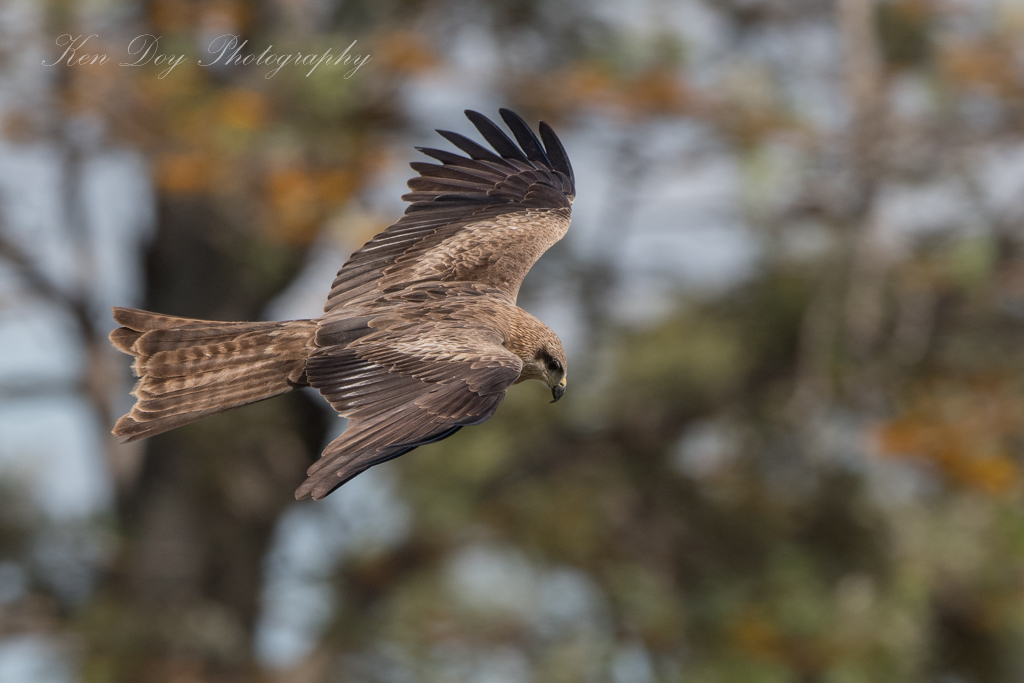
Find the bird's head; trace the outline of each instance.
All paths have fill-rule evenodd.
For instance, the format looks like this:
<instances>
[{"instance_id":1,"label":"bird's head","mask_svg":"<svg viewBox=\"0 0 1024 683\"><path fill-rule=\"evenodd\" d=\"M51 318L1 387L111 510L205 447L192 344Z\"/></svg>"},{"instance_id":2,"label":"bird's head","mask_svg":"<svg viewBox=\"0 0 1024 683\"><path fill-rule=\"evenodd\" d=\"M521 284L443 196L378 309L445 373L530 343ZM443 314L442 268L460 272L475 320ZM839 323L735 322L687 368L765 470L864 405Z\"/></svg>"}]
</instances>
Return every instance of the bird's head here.
<instances>
[{"instance_id":1,"label":"bird's head","mask_svg":"<svg viewBox=\"0 0 1024 683\"><path fill-rule=\"evenodd\" d=\"M524 358L524 365L519 381L530 379L537 379L543 381L552 392L553 402L557 402L564 394L567 384L567 366L565 354L559 339L552 333L549 338L538 344L531 354Z\"/></svg>"},{"instance_id":2,"label":"bird's head","mask_svg":"<svg viewBox=\"0 0 1024 683\"><path fill-rule=\"evenodd\" d=\"M533 379L543 381L552 392L553 402L558 401L564 394L567 383L567 364L565 352L561 342L556 334L541 322L521 309L516 309L510 331L506 338L505 346L522 360L523 366L517 382Z\"/></svg>"},{"instance_id":3,"label":"bird's head","mask_svg":"<svg viewBox=\"0 0 1024 683\"><path fill-rule=\"evenodd\" d=\"M559 342L556 348L547 348L542 350L540 359L544 366L544 376L545 382L552 392L553 402L557 402L563 395L567 386L567 368L565 354Z\"/></svg>"}]
</instances>

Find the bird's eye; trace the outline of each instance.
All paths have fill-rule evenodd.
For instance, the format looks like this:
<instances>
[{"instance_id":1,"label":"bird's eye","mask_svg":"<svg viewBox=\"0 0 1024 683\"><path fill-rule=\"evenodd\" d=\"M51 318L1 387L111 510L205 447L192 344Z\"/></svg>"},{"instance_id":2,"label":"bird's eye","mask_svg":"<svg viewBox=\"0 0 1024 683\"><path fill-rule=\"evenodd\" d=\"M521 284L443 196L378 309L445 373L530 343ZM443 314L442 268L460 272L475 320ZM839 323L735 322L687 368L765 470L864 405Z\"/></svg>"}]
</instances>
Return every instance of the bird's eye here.
<instances>
[{"instance_id":1,"label":"bird's eye","mask_svg":"<svg viewBox=\"0 0 1024 683\"><path fill-rule=\"evenodd\" d=\"M551 372L560 373L562 369L561 362L552 359L547 362L547 367Z\"/></svg>"}]
</instances>

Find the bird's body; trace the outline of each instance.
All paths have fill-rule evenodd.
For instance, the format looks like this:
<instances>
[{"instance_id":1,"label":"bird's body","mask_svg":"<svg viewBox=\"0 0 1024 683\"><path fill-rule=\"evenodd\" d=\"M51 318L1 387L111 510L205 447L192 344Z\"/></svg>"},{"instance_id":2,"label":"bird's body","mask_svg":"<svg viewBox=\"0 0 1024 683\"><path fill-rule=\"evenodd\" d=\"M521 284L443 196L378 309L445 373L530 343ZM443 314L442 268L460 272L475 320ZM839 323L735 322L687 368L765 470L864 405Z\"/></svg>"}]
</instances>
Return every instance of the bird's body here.
<instances>
[{"instance_id":1,"label":"bird's body","mask_svg":"<svg viewBox=\"0 0 1024 683\"><path fill-rule=\"evenodd\" d=\"M121 327L110 335L115 347L135 356L137 405L115 425L114 434L135 441L209 415L309 385L319 390L340 414L351 419L347 430L327 447L295 495L319 499L367 468L490 418L512 383L535 378L548 384L556 401L565 389L566 359L558 336L515 303L521 282L536 260L567 232L574 189L572 168L555 134L541 123L542 144L516 114L501 110L519 146L482 115L466 112L498 155L457 134L440 132L470 157L432 149L422 150L443 165L413 163L420 176L411 180L407 214L352 255L335 278L323 315L315 320L245 323L201 321L120 308L113 313Z\"/></svg>"}]
</instances>

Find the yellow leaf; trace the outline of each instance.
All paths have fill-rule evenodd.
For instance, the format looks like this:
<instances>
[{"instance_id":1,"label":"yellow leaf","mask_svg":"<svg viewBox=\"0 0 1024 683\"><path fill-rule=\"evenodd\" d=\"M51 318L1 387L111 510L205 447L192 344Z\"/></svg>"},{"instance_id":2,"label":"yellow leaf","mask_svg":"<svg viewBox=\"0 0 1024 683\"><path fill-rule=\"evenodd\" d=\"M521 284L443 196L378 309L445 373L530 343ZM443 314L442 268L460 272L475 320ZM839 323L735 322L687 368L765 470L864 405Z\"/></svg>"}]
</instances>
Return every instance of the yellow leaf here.
<instances>
[{"instance_id":1,"label":"yellow leaf","mask_svg":"<svg viewBox=\"0 0 1024 683\"><path fill-rule=\"evenodd\" d=\"M268 106L267 99L262 93L249 90L235 89L229 89L221 95L220 104L220 112L221 120L226 124L233 127L248 130L258 130L266 124Z\"/></svg>"},{"instance_id":2,"label":"yellow leaf","mask_svg":"<svg viewBox=\"0 0 1024 683\"><path fill-rule=\"evenodd\" d=\"M206 192L211 185L214 175L215 161L202 153L196 152L166 153L157 158L156 165L156 179L158 188L164 192L189 194Z\"/></svg>"}]
</instances>

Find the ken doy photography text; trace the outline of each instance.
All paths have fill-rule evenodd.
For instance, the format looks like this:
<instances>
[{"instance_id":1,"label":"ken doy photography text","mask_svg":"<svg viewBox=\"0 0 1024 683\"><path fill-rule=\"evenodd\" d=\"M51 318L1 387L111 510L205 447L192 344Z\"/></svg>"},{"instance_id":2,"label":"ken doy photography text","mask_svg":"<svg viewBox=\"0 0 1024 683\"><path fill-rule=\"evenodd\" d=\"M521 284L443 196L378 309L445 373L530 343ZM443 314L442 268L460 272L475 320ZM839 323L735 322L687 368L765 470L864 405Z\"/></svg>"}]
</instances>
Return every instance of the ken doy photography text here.
<instances>
[{"instance_id":1,"label":"ken doy photography text","mask_svg":"<svg viewBox=\"0 0 1024 683\"><path fill-rule=\"evenodd\" d=\"M318 67L348 67L341 75L346 79L351 78L371 58L369 54L357 54L353 52L358 41L354 40L343 50L336 52L329 47L321 52L304 53L299 51L278 54L272 51L274 45L269 45L258 54L253 50L247 49L248 41L235 34L223 34L213 39L207 47L208 57L198 59L197 64L202 67L259 66L268 67L265 78L273 78L284 66L295 65L303 67L308 78ZM163 51L160 45L161 37L150 34L143 34L132 39L127 46L128 59L117 63L123 67L137 67L150 66L163 67L157 77L163 79L188 58L184 53L175 54ZM106 53L90 52L89 40L99 38L98 34L80 35L63 34L56 39L56 44L63 49L62 54L52 61L43 60L43 66L84 66L105 64L110 58Z\"/></svg>"}]
</instances>

